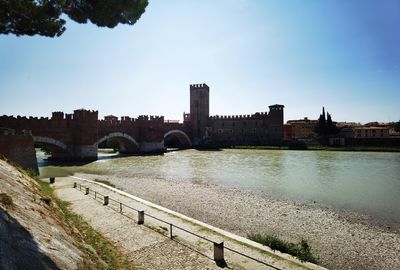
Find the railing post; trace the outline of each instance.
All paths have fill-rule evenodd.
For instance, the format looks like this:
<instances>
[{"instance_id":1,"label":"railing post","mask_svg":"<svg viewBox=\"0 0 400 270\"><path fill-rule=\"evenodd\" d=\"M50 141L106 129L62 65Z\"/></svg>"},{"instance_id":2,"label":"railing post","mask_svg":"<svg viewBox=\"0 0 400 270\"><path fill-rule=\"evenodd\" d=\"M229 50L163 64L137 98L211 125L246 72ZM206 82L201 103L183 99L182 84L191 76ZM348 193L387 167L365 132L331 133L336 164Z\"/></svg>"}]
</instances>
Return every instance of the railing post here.
<instances>
[{"instance_id":1,"label":"railing post","mask_svg":"<svg viewBox=\"0 0 400 270\"><path fill-rule=\"evenodd\" d=\"M138 223L139 225L144 224L144 211L138 211Z\"/></svg>"},{"instance_id":2,"label":"railing post","mask_svg":"<svg viewBox=\"0 0 400 270\"><path fill-rule=\"evenodd\" d=\"M54 184L55 182L55 177L50 177L50 184Z\"/></svg>"},{"instance_id":3,"label":"railing post","mask_svg":"<svg viewBox=\"0 0 400 270\"><path fill-rule=\"evenodd\" d=\"M224 259L224 242L218 243L214 242L214 260L218 266L226 264L225 260Z\"/></svg>"},{"instance_id":4,"label":"railing post","mask_svg":"<svg viewBox=\"0 0 400 270\"><path fill-rule=\"evenodd\" d=\"M76 188L77 187L77 183L75 181L73 184L73 188Z\"/></svg>"},{"instance_id":5,"label":"railing post","mask_svg":"<svg viewBox=\"0 0 400 270\"><path fill-rule=\"evenodd\" d=\"M85 195L88 195L89 193L89 187L86 187L85 191Z\"/></svg>"},{"instance_id":6,"label":"railing post","mask_svg":"<svg viewBox=\"0 0 400 270\"><path fill-rule=\"evenodd\" d=\"M95 190L94 195L95 200L97 197L97 192Z\"/></svg>"},{"instance_id":7,"label":"railing post","mask_svg":"<svg viewBox=\"0 0 400 270\"><path fill-rule=\"evenodd\" d=\"M173 237L172 230L173 225L172 227L172 223L170 223L170 231L169 229L170 233L170 239L174 238Z\"/></svg>"},{"instance_id":8,"label":"railing post","mask_svg":"<svg viewBox=\"0 0 400 270\"><path fill-rule=\"evenodd\" d=\"M104 196L104 201L103 205L105 205L105 206L109 204L109 196Z\"/></svg>"},{"instance_id":9,"label":"railing post","mask_svg":"<svg viewBox=\"0 0 400 270\"><path fill-rule=\"evenodd\" d=\"M120 213L122 213L122 203L120 203Z\"/></svg>"}]
</instances>

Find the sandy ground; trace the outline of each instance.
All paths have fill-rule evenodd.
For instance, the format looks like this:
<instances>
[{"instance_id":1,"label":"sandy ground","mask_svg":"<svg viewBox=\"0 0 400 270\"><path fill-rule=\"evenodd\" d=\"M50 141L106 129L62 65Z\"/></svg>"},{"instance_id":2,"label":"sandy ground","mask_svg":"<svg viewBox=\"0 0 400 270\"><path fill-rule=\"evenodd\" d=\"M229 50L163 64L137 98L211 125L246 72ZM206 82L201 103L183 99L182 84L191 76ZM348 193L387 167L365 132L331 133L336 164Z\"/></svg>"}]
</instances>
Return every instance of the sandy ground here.
<instances>
[{"instance_id":1,"label":"sandy ground","mask_svg":"<svg viewBox=\"0 0 400 270\"><path fill-rule=\"evenodd\" d=\"M294 203L267 198L258 194L229 189L203 183L196 183L159 179L149 179L127 178L100 175L78 174L76 175L90 179L98 179L112 183L119 189L204 222L245 237L250 233L262 233L278 235L285 240L294 241L305 239L309 242L315 255L319 258L320 264L331 269L400 269L400 234L397 228L388 228L372 224L365 216L349 213L340 213L315 206L301 205Z\"/></svg>"}]
</instances>

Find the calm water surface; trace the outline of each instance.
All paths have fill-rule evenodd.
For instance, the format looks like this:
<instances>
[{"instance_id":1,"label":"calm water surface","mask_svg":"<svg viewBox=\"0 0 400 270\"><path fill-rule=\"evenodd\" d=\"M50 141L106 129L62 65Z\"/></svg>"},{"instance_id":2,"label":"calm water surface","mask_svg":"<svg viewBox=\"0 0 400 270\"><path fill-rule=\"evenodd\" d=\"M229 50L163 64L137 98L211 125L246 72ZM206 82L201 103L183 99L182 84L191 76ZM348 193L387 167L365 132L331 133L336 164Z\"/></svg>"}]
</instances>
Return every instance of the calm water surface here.
<instances>
[{"instance_id":1,"label":"calm water surface","mask_svg":"<svg viewBox=\"0 0 400 270\"><path fill-rule=\"evenodd\" d=\"M320 204L367 214L380 218L384 218L396 222L400 222L400 153L352 152L264 150L238 150L206 151L187 150L167 153L163 156L136 156L117 158L107 158L107 154L102 154L100 160L85 165L64 167L49 166L42 162L40 170L43 176L54 174L60 175L73 172L83 172L114 175L124 177L158 178L179 181L190 181L198 183L207 182L219 185L266 193L279 198L300 201L311 202L315 201Z\"/></svg>"}]
</instances>

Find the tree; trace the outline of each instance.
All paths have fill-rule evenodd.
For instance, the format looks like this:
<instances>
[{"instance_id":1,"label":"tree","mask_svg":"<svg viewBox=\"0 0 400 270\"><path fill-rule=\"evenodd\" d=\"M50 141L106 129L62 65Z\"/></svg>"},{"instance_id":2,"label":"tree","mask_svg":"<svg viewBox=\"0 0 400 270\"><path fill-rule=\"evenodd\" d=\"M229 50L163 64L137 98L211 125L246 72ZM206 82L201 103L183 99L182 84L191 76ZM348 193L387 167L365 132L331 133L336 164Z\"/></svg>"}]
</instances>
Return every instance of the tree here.
<instances>
[{"instance_id":1,"label":"tree","mask_svg":"<svg viewBox=\"0 0 400 270\"><path fill-rule=\"evenodd\" d=\"M396 132L400 132L400 121L399 121L395 123L394 128L394 129Z\"/></svg>"},{"instance_id":2,"label":"tree","mask_svg":"<svg viewBox=\"0 0 400 270\"><path fill-rule=\"evenodd\" d=\"M326 119L324 106L322 109L322 113L319 118L318 121L318 122L315 128L315 132L320 135L323 134L325 134L326 128Z\"/></svg>"},{"instance_id":3,"label":"tree","mask_svg":"<svg viewBox=\"0 0 400 270\"><path fill-rule=\"evenodd\" d=\"M335 122L332 121L332 118L328 111L326 115L325 112L324 106L322 112L318 120L318 122L315 128L315 132L320 135L324 136L325 135L337 134L339 131L339 130L336 126Z\"/></svg>"},{"instance_id":4,"label":"tree","mask_svg":"<svg viewBox=\"0 0 400 270\"><path fill-rule=\"evenodd\" d=\"M328 112L327 114L326 129L326 134L336 134L340 131L339 130L336 126L336 125L332 120L331 116Z\"/></svg>"},{"instance_id":5,"label":"tree","mask_svg":"<svg viewBox=\"0 0 400 270\"><path fill-rule=\"evenodd\" d=\"M115 152L119 150L120 146L120 145L117 139L113 138L108 138L110 139L107 139L106 143L106 147L108 148L112 148L114 151Z\"/></svg>"},{"instance_id":6,"label":"tree","mask_svg":"<svg viewBox=\"0 0 400 270\"><path fill-rule=\"evenodd\" d=\"M89 21L98 26L112 28L120 23L123 24L133 25L145 11L148 4L148 0L0 0L0 34L4 34L27 35L31 36L36 34L49 37L61 36L65 30L65 20L59 17L63 14L65 14L71 19L79 23L86 23Z\"/></svg>"}]
</instances>

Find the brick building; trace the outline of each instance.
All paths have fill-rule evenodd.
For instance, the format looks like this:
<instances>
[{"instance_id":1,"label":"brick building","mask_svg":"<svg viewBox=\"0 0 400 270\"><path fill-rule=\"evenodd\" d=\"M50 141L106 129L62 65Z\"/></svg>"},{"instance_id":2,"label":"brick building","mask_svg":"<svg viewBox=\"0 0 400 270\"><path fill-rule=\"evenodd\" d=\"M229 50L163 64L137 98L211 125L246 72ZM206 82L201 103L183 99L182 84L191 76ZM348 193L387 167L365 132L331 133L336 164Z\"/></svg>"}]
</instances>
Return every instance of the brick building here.
<instances>
[{"instance_id":1,"label":"brick building","mask_svg":"<svg viewBox=\"0 0 400 270\"><path fill-rule=\"evenodd\" d=\"M388 138L390 137L389 132L390 128L388 127L369 127L364 126L360 127L355 127L353 130L354 134L354 138L361 138L359 139L366 138Z\"/></svg>"},{"instance_id":2,"label":"brick building","mask_svg":"<svg viewBox=\"0 0 400 270\"><path fill-rule=\"evenodd\" d=\"M311 120L306 117L304 119L296 120L291 120L287 121L287 123L284 128L285 132L284 136L286 140L308 139L314 138L318 135L314 131L317 124L318 124L318 120Z\"/></svg>"}]
</instances>

